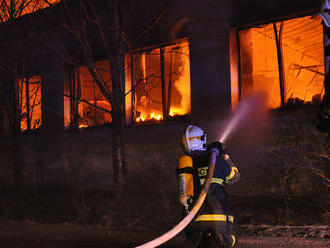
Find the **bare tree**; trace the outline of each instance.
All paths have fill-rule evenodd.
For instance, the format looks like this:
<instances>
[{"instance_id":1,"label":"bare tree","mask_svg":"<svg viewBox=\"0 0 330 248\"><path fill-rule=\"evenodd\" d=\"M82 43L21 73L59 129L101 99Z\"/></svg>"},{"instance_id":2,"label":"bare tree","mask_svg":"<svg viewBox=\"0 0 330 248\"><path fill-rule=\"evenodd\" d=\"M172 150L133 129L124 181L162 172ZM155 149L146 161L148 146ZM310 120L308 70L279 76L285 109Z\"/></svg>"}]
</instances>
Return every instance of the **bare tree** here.
<instances>
[{"instance_id":1,"label":"bare tree","mask_svg":"<svg viewBox=\"0 0 330 248\"><path fill-rule=\"evenodd\" d=\"M289 217L294 209L290 206L294 197L305 196L312 196L322 202L322 196L329 196L330 185L329 166L330 158L329 154L330 150L329 141L327 135L318 132L309 124L309 115L303 116L296 114L290 122L284 123L282 127L278 129L278 133L276 137L276 144L268 150L271 159L264 169L265 169L267 183L269 184L269 189L272 194L283 197L286 208L287 217ZM325 214L329 214L329 209L323 209ZM323 206L323 202L319 205Z\"/></svg>"},{"instance_id":2,"label":"bare tree","mask_svg":"<svg viewBox=\"0 0 330 248\"><path fill-rule=\"evenodd\" d=\"M65 39L59 42L55 52L62 57L65 62L74 67L81 66L85 66L92 77L98 88L103 95L111 105L111 115L112 119L111 128L112 158L114 179L114 186L121 185L126 170L125 153L125 84L124 80L125 66L125 54L129 52L134 45L134 41L136 41L149 31L160 19L164 12L164 5L155 2L155 6L158 6L155 17L152 23L147 26L133 39L129 40L122 26L122 5L130 1L121 1L117 0L107 1L99 1L79 0L73 3L63 1L63 20L62 25L66 33L70 36L78 51L68 47ZM102 60L108 61L111 78L110 84L100 72L96 65L97 57L97 53L102 53ZM80 94L73 96L73 100L87 102L80 99Z\"/></svg>"},{"instance_id":3,"label":"bare tree","mask_svg":"<svg viewBox=\"0 0 330 248\"><path fill-rule=\"evenodd\" d=\"M1 45L5 47L7 51L3 56L4 60L0 64L0 70L1 76L0 85L1 89L0 98L0 102L1 106L0 111L1 126L2 132L6 125L9 129L8 133L12 136L14 175L14 181L18 186L22 181L22 174L20 166L19 155L20 150L18 140L18 136L21 132L20 127L22 117L21 112L22 106L20 106L19 95L19 79L24 77L22 67L24 63L24 57L22 52L26 42L33 34L26 30L19 19L24 15L31 13L48 6L49 2L46 0L0 0L0 15L1 35L7 38L2 41ZM30 113L34 110L30 109Z\"/></svg>"}]
</instances>

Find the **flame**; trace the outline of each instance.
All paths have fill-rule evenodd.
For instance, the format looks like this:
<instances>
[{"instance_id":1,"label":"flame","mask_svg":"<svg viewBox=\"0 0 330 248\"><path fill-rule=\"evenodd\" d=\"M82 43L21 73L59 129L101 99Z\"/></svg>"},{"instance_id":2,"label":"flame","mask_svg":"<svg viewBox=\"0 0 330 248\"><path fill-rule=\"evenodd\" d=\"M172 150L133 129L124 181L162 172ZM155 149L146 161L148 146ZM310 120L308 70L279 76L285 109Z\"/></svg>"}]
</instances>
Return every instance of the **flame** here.
<instances>
[{"instance_id":1,"label":"flame","mask_svg":"<svg viewBox=\"0 0 330 248\"><path fill-rule=\"evenodd\" d=\"M170 111L169 115L172 117L176 116L185 115L186 113L186 112L184 109L180 108L171 108Z\"/></svg>"},{"instance_id":2,"label":"flame","mask_svg":"<svg viewBox=\"0 0 330 248\"><path fill-rule=\"evenodd\" d=\"M159 113L153 112L152 112L149 114L145 112L143 113L141 113L139 117L136 118L136 122L143 122L149 120L153 120L158 121L163 120L163 115ZM169 115L170 116L172 117L177 116L181 116L186 114L186 113L183 109L177 108L171 108Z\"/></svg>"},{"instance_id":3,"label":"flame","mask_svg":"<svg viewBox=\"0 0 330 248\"><path fill-rule=\"evenodd\" d=\"M163 116L159 114L151 113L150 118L150 119L154 119L158 120L163 119Z\"/></svg>"},{"instance_id":4,"label":"flame","mask_svg":"<svg viewBox=\"0 0 330 248\"><path fill-rule=\"evenodd\" d=\"M79 128L87 128L89 126L86 124L81 124L80 123Z\"/></svg>"},{"instance_id":5,"label":"flame","mask_svg":"<svg viewBox=\"0 0 330 248\"><path fill-rule=\"evenodd\" d=\"M165 95L165 101L163 95L164 93L161 87L162 83L160 79L161 72L160 57L161 50L158 48L146 53L136 55L134 62L136 64L137 74L133 76L137 78L147 78L145 84L140 84L135 90L134 108L135 115L135 122L154 121L159 121L164 119L163 112L163 103L167 108L169 104L169 111L168 116L170 117L187 115L191 112L190 75L189 44L187 40L165 47L163 51L164 55L164 68L165 86L166 90Z\"/></svg>"},{"instance_id":6,"label":"flame","mask_svg":"<svg viewBox=\"0 0 330 248\"><path fill-rule=\"evenodd\" d=\"M154 120L159 121L163 119L163 115L161 114L156 113L152 112L151 114L144 113L140 115L140 116L136 118L136 122L143 122L147 120Z\"/></svg>"},{"instance_id":7,"label":"flame","mask_svg":"<svg viewBox=\"0 0 330 248\"><path fill-rule=\"evenodd\" d=\"M136 118L136 122L143 122L149 120L154 120L158 121L163 120L163 114L154 112L151 112L150 114L146 111L142 111L139 116L139 117ZM187 112L182 108L174 108L174 107L170 109L169 116L171 117L178 116L182 116L187 114Z\"/></svg>"}]
</instances>

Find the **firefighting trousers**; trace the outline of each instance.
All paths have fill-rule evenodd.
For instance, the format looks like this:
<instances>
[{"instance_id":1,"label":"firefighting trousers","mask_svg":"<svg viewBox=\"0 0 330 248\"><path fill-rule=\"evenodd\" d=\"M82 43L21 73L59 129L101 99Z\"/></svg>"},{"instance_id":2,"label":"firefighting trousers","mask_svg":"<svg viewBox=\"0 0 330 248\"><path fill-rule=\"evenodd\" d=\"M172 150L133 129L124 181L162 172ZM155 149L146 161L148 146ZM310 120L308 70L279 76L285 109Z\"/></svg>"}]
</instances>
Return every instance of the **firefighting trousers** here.
<instances>
[{"instance_id":1,"label":"firefighting trousers","mask_svg":"<svg viewBox=\"0 0 330 248\"><path fill-rule=\"evenodd\" d=\"M204 248L208 247L210 248L215 247L220 248L231 248L235 246L237 242L237 238L235 236L233 232L233 217L225 215L199 215L195 220L191 222L185 230L186 239L183 247L190 248L194 247L199 248Z\"/></svg>"}]
</instances>

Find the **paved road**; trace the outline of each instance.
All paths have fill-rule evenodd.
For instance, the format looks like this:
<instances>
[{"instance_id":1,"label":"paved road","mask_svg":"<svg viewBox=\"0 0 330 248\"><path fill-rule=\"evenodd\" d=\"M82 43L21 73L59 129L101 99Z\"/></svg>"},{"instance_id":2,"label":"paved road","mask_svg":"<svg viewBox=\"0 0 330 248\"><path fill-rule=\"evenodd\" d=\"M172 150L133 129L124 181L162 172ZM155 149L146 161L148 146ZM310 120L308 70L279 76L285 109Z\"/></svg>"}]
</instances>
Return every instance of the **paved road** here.
<instances>
[{"instance_id":1,"label":"paved road","mask_svg":"<svg viewBox=\"0 0 330 248\"><path fill-rule=\"evenodd\" d=\"M51 224L21 223L9 222L7 223L0 223L0 248L133 248L157 237L164 233L138 230L133 231L121 230L110 230L93 226L84 226L68 224ZM239 235L239 243L237 248L330 248L330 239L323 239L319 238L311 239L301 238L260 236L260 232L257 236L247 236L257 232L253 228L253 232L243 235ZM163 248L177 248L181 247L184 239L182 232L173 239L160 247ZM277 234L272 228L272 234ZM321 230L328 232L328 229Z\"/></svg>"},{"instance_id":2,"label":"paved road","mask_svg":"<svg viewBox=\"0 0 330 248\"><path fill-rule=\"evenodd\" d=\"M252 248L250 247L257 248L329 248L330 246L330 240L328 239L318 240L299 238L282 238L260 237L255 238L251 237L248 237L250 238L245 238L241 239L241 241L238 246L240 248Z\"/></svg>"},{"instance_id":3,"label":"paved road","mask_svg":"<svg viewBox=\"0 0 330 248\"><path fill-rule=\"evenodd\" d=\"M84 242L79 241L43 240L4 240L0 238L0 247L3 248L124 248L133 247L138 244L123 240L115 242L90 242L92 241ZM283 238L261 237L250 237L246 238L241 238L237 248L330 248L330 239L317 239L291 238ZM166 247L171 248L177 248L181 247L180 242L178 241L172 241L160 247L164 248Z\"/></svg>"}]
</instances>

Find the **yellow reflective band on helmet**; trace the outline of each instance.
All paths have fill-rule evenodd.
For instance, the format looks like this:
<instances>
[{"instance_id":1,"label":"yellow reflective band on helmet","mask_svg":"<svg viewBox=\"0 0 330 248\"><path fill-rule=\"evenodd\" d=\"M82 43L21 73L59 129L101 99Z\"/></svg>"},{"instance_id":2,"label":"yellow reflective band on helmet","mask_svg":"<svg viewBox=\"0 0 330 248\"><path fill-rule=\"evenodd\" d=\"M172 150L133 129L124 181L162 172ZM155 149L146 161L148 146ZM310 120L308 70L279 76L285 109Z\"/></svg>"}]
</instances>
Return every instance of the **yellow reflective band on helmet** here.
<instances>
[{"instance_id":1,"label":"yellow reflective band on helmet","mask_svg":"<svg viewBox=\"0 0 330 248\"><path fill-rule=\"evenodd\" d=\"M198 140L202 140L202 136L193 136L188 138L189 141Z\"/></svg>"},{"instance_id":2,"label":"yellow reflective band on helmet","mask_svg":"<svg viewBox=\"0 0 330 248\"><path fill-rule=\"evenodd\" d=\"M231 235L231 236L233 240L232 246L230 247L234 247L236 242L236 239L234 235Z\"/></svg>"},{"instance_id":3,"label":"yellow reflective band on helmet","mask_svg":"<svg viewBox=\"0 0 330 248\"><path fill-rule=\"evenodd\" d=\"M195 221L227 221L233 223L234 221L234 217L232 216L220 214L211 214L207 215L201 215L197 217Z\"/></svg>"},{"instance_id":4,"label":"yellow reflective band on helmet","mask_svg":"<svg viewBox=\"0 0 330 248\"><path fill-rule=\"evenodd\" d=\"M236 167L232 167L231 170L230 176L229 174L226 178L226 183L228 183L228 181L234 177L236 172L238 172L238 169Z\"/></svg>"},{"instance_id":5,"label":"yellow reflective band on helmet","mask_svg":"<svg viewBox=\"0 0 330 248\"><path fill-rule=\"evenodd\" d=\"M212 178L211 181L211 183L216 183L222 185L223 185L223 179L219 178Z\"/></svg>"}]
</instances>

